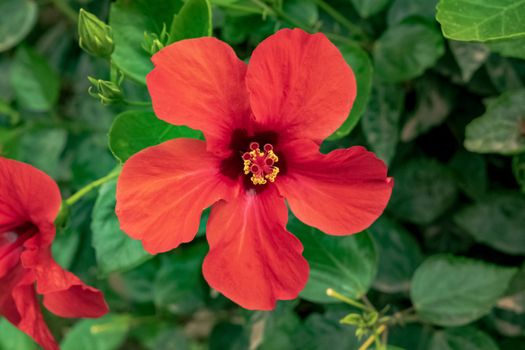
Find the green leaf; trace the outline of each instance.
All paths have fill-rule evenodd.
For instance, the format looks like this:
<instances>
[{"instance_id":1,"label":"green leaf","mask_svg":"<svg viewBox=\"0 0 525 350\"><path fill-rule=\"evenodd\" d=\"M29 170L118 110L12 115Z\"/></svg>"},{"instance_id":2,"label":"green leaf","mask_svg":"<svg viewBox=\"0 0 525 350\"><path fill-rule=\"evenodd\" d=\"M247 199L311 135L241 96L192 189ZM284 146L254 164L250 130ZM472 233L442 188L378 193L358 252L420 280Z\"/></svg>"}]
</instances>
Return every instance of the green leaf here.
<instances>
[{"instance_id":1,"label":"green leaf","mask_svg":"<svg viewBox=\"0 0 525 350\"><path fill-rule=\"evenodd\" d=\"M443 214L456 201L457 193L457 187L453 173L446 167L437 161L428 159L414 159L395 169L393 173L395 184L390 202L388 208L396 217L417 224L429 224Z\"/></svg>"},{"instance_id":2,"label":"green leaf","mask_svg":"<svg viewBox=\"0 0 525 350\"><path fill-rule=\"evenodd\" d=\"M378 156L388 164L394 157L399 139L400 119L403 108L405 93L400 86L382 83L376 83L373 87L370 101L364 114L361 126L364 132L366 138L371 148Z\"/></svg>"},{"instance_id":3,"label":"green leaf","mask_svg":"<svg viewBox=\"0 0 525 350\"><path fill-rule=\"evenodd\" d=\"M107 315L98 319L86 319L77 322L65 336L61 344L61 350L115 350L119 348L124 341L128 332L131 321L131 317L124 315Z\"/></svg>"},{"instance_id":4,"label":"green leaf","mask_svg":"<svg viewBox=\"0 0 525 350\"><path fill-rule=\"evenodd\" d=\"M469 41L484 41L525 36L525 21L521 20L519 14L525 13L525 0L479 0L475 1L467 0L440 0L437 10L436 18L441 25L445 37L456 40Z\"/></svg>"},{"instance_id":5,"label":"green leaf","mask_svg":"<svg viewBox=\"0 0 525 350\"><path fill-rule=\"evenodd\" d=\"M159 144L168 140L181 137L192 138L202 138L202 133L184 126L176 126L165 122L157 118L152 111L127 111L118 115L111 128L109 134L109 145L111 150L117 159L124 162L132 155L145 148Z\"/></svg>"},{"instance_id":6,"label":"green leaf","mask_svg":"<svg viewBox=\"0 0 525 350\"><path fill-rule=\"evenodd\" d=\"M455 173L458 185L463 192L473 199L479 198L485 194L488 188L489 180L487 170L487 165L484 157L478 154L472 153L462 150L454 155L449 164Z\"/></svg>"},{"instance_id":7,"label":"green leaf","mask_svg":"<svg viewBox=\"0 0 525 350\"><path fill-rule=\"evenodd\" d=\"M407 18L414 16L425 18L429 20L434 20L435 12L435 8L438 0L395 0L391 7L389 9L387 19L389 27L390 26L401 22Z\"/></svg>"},{"instance_id":8,"label":"green leaf","mask_svg":"<svg viewBox=\"0 0 525 350\"><path fill-rule=\"evenodd\" d=\"M327 235L316 229L308 226L294 218L289 221L288 229L300 239L304 247L303 255L310 264L310 275L305 289L301 292L300 296L308 300L318 302L336 302L338 301L326 295L326 289L332 288L343 294L353 298L359 298L367 292L371 285L377 271L377 255L374 244L369 234L365 232L345 237Z\"/></svg>"},{"instance_id":9,"label":"green leaf","mask_svg":"<svg viewBox=\"0 0 525 350\"><path fill-rule=\"evenodd\" d=\"M109 19L109 23L113 30L115 46L115 50L112 55L112 60L126 75L135 80L144 84L146 75L154 68L148 53L142 47L145 32L150 33L160 34L164 24L168 28L170 28L173 18L182 5L181 0L139 0L133 1L119 0L111 4Z\"/></svg>"},{"instance_id":10,"label":"green leaf","mask_svg":"<svg viewBox=\"0 0 525 350\"><path fill-rule=\"evenodd\" d=\"M429 350L429 345L431 336L433 332L431 328L427 325L424 325L413 323L398 327L393 327L389 329L389 333L388 342L392 344L408 350Z\"/></svg>"},{"instance_id":11,"label":"green leaf","mask_svg":"<svg viewBox=\"0 0 525 350\"><path fill-rule=\"evenodd\" d=\"M57 263L61 266L66 269L70 268L74 260L76 254L78 250L80 242L80 234L72 229L70 225L64 229L59 231L56 236L53 242L52 247L52 253L53 257Z\"/></svg>"},{"instance_id":12,"label":"green leaf","mask_svg":"<svg viewBox=\"0 0 525 350\"><path fill-rule=\"evenodd\" d=\"M445 52L444 40L434 24L414 18L412 18L388 28L376 42L374 46L373 53L376 75L385 81L392 82L399 82L415 78L423 74L428 68L432 67Z\"/></svg>"},{"instance_id":13,"label":"green leaf","mask_svg":"<svg viewBox=\"0 0 525 350\"><path fill-rule=\"evenodd\" d=\"M299 316L294 312L294 308L299 304L295 301L281 301L277 303L277 307L271 312L264 313L263 319L252 325L252 337L258 330L261 334L261 343L257 350L272 350L276 349L283 350L291 350L296 349L293 337L300 329L301 323Z\"/></svg>"},{"instance_id":14,"label":"green leaf","mask_svg":"<svg viewBox=\"0 0 525 350\"><path fill-rule=\"evenodd\" d=\"M357 95L349 115L345 121L327 140L334 140L339 139L347 135L352 131L359 121L365 110L369 101L370 95L372 89L373 71L373 65L367 53L356 44L342 43L336 43L338 48L341 52L345 60L351 67L355 75L357 88Z\"/></svg>"},{"instance_id":15,"label":"green leaf","mask_svg":"<svg viewBox=\"0 0 525 350\"><path fill-rule=\"evenodd\" d=\"M31 0L0 0L0 52L8 50L16 45L28 35L36 22L38 13L38 8L35 2Z\"/></svg>"},{"instance_id":16,"label":"green leaf","mask_svg":"<svg viewBox=\"0 0 525 350\"><path fill-rule=\"evenodd\" d=\"M379 260L378 272L373 284L374 288L386 293L395 293L408 291L410 287L410 282L414 272L423 259L421 251L417 242L408 231L394 221L382 215L368 230L374 240L378 252Z\"/></svg>"},{"instance_id":17,"label":"green leaf","mask_svg":"<svg viewBox=\"0 0 525 350\"><path fill-rule=\"evenodd\" d=\"M522 286L521 291L512 295L506 296L498 301L490 316L487 317L487 323L492 325L499 333L505 336L512 337L525 336L525 291ZM508 349L518 349L509 347Z\"/></svg>"},{"instance_id":18,"label":"green leaf","mask_svg":"<svg viewBox=\"0 0 525 350\"><path fill-rule=\"evenodd\" d=\"M521 255L525 255L525 235L522 234L525 227L525 196L514 193L494 194L485 197L474 204L463 209L454 216L455 223L472 236L477 241L509 254Z\"/></svg>"},{"instance_id":19,"label":"green leaf","mask_svg":"<svg viewBox=\"0 0 525 350\"><path fill-rule=\"evenodd\" d=\"M525 60L525 38L513 38L511 39L507 39L491 41L486 43L486 44L491 51L499 53L501 56L517 58Z\"/></svg>"},{"instance_id":20,"label":"green leaf","mask_svg":"<svg viewBox=\"0 0 525 350\"><path fill-rule=\"evenodd\" d=\"M0 319L0 349L5 350L36 350L39 348L33 340L27 335L10 323L5 319Z\"/></svg>"},{"instance_id":21,"label":"green leaf","mask_svg":"<svg viewBox=\"0 0 525 350\"><path fill-rule=\"evenodd\" d=\"M458 257L440 255L429 258L417 269L412 282L411 291L411 299L418 314L424 321L441 326L461 326L478 319L489 312L496 302L504 293L511 279L516 272L515 268L506 268L488 264L481 261Z\"/></svg>"},{"instance_id":22,"label":"green leaf","mask_svg":"<svg viewBox=\"0 0 525 350\"><path fill-rule=\"evenodd\" d=\"M450 41L449 44L451 51L461 71L461 75L463 82L468 82L476 71L482 66L488 57L490 52L486 45L477 43L469 43L457 41Z\"/></svg>"},{"instance_id":23,"label":"green leaf","mask_svg":"<svg viewBox=\"0 0 525 350\"><path fill-rule=\"evenodd\" d=\"M409 142L430 130L434 127L443 123L450 113L454 105L456 93L454 86L447 81L436 76L427 74L424 78L419 79L415 82L416 104L415 109L408 117L403 127L401 134L401 140L405 142Z\"/></svg>"},{"instance_id":24,"label":"green leaf","mask_svg":"<svg viewBox=\"0 0 525 350\"><path fill-rule=\"evenodd\" d=\"M363 18L367 18L378 13L384 9L392 0L351 0L354 7L359 14Z\"/></svg>"},{"instance_id":25,"label":"green leaf","mask_svg":"<svg viewBox=\"0 0 525 350\"><path fill-rule=\"evenodd\" d=\"M492 83L499 93L504 93L512 90L516 90L525 88L525 72L521 62L514 60L507 59L497 55L491 55L485 64L485 68Z\"/></svg>"},{"instance_id":26,"label":"green leaf","mask_svg":"<svg viewBox=\"0 0 525 350\"><path fill-rule=\"evenodd\" d=\"M485 333L473 327L463 327L459 328L453 328L435 332L431 341L429 350L499 350L499 348L492 338Z\"/></svg>"},{"instance_id":27,"label":"green leaf","mask_svg":"<svg viewBox=\"0 0 525 350\"><path fill-rule=\"evenodd\" d=\"M295 342L295 349L308 350L317 350L322 349L341 350L358 349L360 343L355 335L355 328L340 324L339 320L344 316L344 313L329 312L322 315L317 313L309 315L296 337Z\"/></svg>"},{"instance_id":28,"label":"green leaf","mask_svg":"<svg viewBox=\"0 0 525 350\"><path fill-rule=\"evenodd\" d=\"M204 242L200 242L182 246L170 254L166 254L161 257L161 266L154 283L154 301L157 309L165 309L174 314L189 314L204 306L204 300L209 292L207 285L202 276L201 267L205 256L208 250L207 246Z\"/></svg>"},{"instance_id":29,"label":"green leaf","mask_svg":"<svg viewBox=\"0 0 525 350\"><path fill-rule=\"evenodd\" d=\"M514 156L512 161L512 165L513 173L516 179L516 180L521 187L521 191L525 194L525 153L521 153L521 154Z\"/></svg>"},{"instance_id":30,"label":"green leaf","mask_svg":"<svg viewBox=\"0 0 525 350\"><path fill-rule=\"evenodd\" d=\"M58 100L60 84L59 78L56 72L51 68L46 60L32 48L22 46L17 49L14 59L10 68L9 77L12 86L18 103L24 108L35 111L45 111L51 109Z\"/></svg>"},{"instance_id":31,"label":"green leaf","mask_svg":"<svg viewBox=\"0 0 525 350\"><path fill-rule=\"evenodd\" d=\"M525 151L525 105L523 102L525 99L525 89L515 91L506 93L489 102L486 112L481 116L475 119L467 125L464 144L467 149L472 152L485 153L498 153L506 155L519 153Z\"/></svg>"},{"instance_id":32,"label":"green leaf","mask_svg":"<svg viewBox=\"0 0 525 350\"><path fill-rule=\"evenodd\" d=\"M317 23L319 16L319 12L315 0L288 0L283 2L283 10L289 17L293 18L303 25L308 26L313 26Z\"/></svg>"},{"instance_id":33,"label":"green leaf","mask_svg":"<svg viewBox=\"0 0 525 350\"><path fill-rule=\"evenodd\" d=\"M113 180L100 186L99 193L92 214L91 228L92 232L92 244L96 253L97 264L102 274L106 275L112 272L128 270L139 265L152 257L144 249L140 241L133 239L120 230L120 225L115 213L116 197L116 180Z\"/></svg>"},{"instance_id":34,"label":"green leaf","mask_svg":"<svg viewBox=\"0 0 525 350\"><path fill-rule=\"evenodd\" d=\"M212 35L212 19L211 6L209 0L187 0L177 15L173 19L170 32L170 42L173 42L185 39L202 37Z\"/></svg>"}]
</instances>

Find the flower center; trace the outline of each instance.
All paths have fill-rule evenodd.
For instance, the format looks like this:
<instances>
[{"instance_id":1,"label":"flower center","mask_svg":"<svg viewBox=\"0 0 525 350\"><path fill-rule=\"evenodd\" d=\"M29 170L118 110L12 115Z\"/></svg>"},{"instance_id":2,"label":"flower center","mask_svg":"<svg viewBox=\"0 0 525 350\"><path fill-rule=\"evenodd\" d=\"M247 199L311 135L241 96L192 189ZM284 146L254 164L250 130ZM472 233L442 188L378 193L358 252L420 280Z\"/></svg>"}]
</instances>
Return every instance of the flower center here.
<instances>
[{"instance_id":1,"label":"flower center","mask_svg":"<svg viewBox=\"0 0 525 350\"><path fill-rule=\"evenodd\" d=\"M260 145L256 142L251 142L249 147L250 151L244 153L242 156L244 162L244 166L243 170L245 175L249 175L251 172L251 182L256 185L261 185L265 184L269 181L274 182L280 169L275 164L279 160L277 156L273 151L273 147L270 143L265 144L261 152Z\"/></svg>"}]
</instances>

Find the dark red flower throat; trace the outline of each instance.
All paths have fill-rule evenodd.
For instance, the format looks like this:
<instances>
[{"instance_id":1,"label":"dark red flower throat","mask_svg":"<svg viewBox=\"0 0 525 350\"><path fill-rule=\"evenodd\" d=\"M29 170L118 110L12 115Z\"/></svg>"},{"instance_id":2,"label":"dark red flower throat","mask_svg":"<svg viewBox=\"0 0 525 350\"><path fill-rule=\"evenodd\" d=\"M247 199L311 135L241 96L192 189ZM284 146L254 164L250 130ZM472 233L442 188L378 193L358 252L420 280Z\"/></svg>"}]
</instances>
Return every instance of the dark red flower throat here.
<instances>
[{"instance_id":1,"label":"dark red flower throat","mask_svg":"<svg viewBox=\"0 0 525 350\"><path fill-rule=\"evenodd\" d=\"M222 161L220 168L222 174L236 181L239 177L243 177L243 183L246 189L252 189L258 192L266 188L268 184L276 181L278 177L286 173L286 160L283 153L279 151L280 141L278 133L271 131L262 131L251 134L245 129L235 129L232 134L231 141L229 147L231 151L231 156Z\"/></svg>"}]
</instances>

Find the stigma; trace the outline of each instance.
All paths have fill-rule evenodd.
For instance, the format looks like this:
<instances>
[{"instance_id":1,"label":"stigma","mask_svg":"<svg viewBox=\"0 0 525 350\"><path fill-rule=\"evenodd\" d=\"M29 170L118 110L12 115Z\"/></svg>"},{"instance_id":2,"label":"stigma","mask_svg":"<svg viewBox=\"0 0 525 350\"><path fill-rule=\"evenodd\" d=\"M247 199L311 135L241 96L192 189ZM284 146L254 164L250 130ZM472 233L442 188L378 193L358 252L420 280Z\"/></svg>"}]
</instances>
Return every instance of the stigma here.
<instances>
[{"instance_id":1,"label":"stigma","mask_svg":"<svg viewBox=\"0 0 525 350\"><path fill-rule=\"evenodd\" d=\"M261 151L260 146L257 142L251 142L249 146L250 150L242 155L244 166L243 170L245 175L251 175L250 179L254 185L263 185L269 182L274 182L279 172L279 168L275 164L279 160L277 156L274 152L271 144L266 143Z\"/></svg>"}]
</instances>

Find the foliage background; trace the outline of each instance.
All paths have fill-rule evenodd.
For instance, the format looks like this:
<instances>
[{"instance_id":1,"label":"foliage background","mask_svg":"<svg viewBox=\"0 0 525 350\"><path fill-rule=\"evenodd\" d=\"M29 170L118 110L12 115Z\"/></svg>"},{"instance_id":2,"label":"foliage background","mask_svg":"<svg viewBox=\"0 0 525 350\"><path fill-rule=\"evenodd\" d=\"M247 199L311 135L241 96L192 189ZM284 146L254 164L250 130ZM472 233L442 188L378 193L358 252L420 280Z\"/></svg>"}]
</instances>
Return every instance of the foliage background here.
<instances>
[{"instance_id":1,"label":"foliage background","mask_svg":"<svg viewBox=\"0 0 525 350\"><path fill-rule=\"evenodd\" d=\"M72 206L67 224L59 230L53 251L58 262L104 292L113 312L99 320L65 320L46 313L47 320L64 349L357 349L367 338L356 339L354 326L338 323L342 317L356 309L324 294L327 287L355 299L364 299L397 319L388 324L388 350L491 349L525 349L525 196L525 27L525 0L441 0L436 21L436 0L212 0L213 27L209 28L208 1L194 1L173 19L184 3L178 0L99 0L0 0L0 155L28 162L50 174L59 184L65 198L86 185L119 169L120 163L138 150L174 137L200 137L199 133L184 128L170 127L156 119L150 108L129 101L150 101L143 77L151 68L148 52L143 49L144 33L160 36L163 24L178 23L172 41L209 32L232 45L240 57L246 60L257 43L284 26L324 32L337 45L357 75L359 93L347 122L322 147L326 151L351 145L365 145L388 163L395 180L394 193L385 214L367 231L351 237L328 237L292 219L288 227L302 240L313 273L299 300L279 303L274 312L245 311L208 288L201 275L201 262L207 250L204 214L197 240L169 253L153 257L121 232L114 213L115 179L105 183ZM108 81L117 75L107 60L90 56L79 48L76 28L77 14L81 6L111 24L116 48L110 60L124 72L124 101L106 107L88 94L88 75ZM0 349L36 349L32 341L2 319L0 323Z\"/></svg>"}]
</instances>

